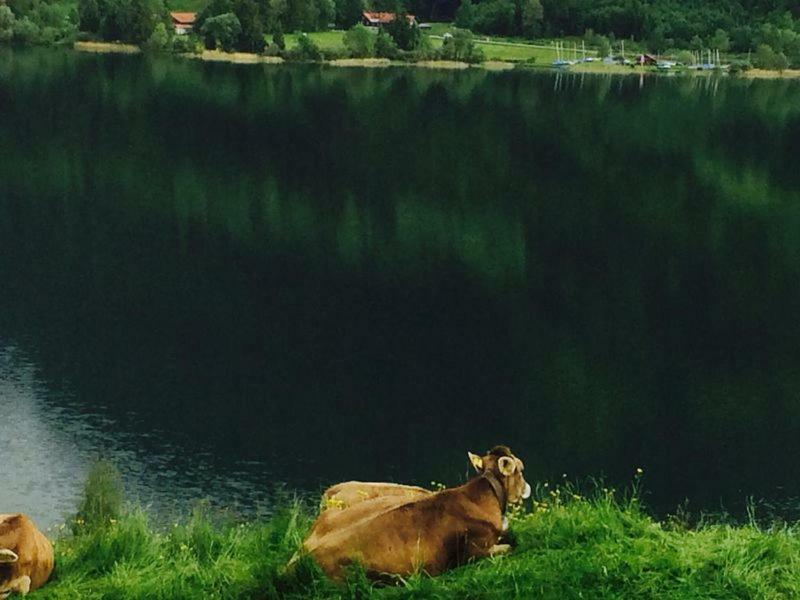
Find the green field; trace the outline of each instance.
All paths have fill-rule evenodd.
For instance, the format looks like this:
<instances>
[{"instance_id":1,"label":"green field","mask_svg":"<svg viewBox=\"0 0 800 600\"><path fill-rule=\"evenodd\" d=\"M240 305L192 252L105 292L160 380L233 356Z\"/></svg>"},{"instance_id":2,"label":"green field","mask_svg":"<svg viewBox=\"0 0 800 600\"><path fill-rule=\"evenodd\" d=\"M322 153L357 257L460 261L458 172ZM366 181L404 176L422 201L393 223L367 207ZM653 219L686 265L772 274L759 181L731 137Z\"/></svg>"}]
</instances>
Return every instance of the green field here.
<instances>
[{"instance_id":1,"label":"green field","mask_svg":"<svg viewBox=\"0 0 800 600\"><path fill-rule=\"evenodd\" d=\"M313 509L285 500L271 517L255 522L240 522L199 509L188 519L162 527L153 526L144 511L120 512L118 495L105 482L89 484L79 516L63 527L63 537L56 542L56 568L49 584L32 595L32 599L90 599L303 598L488 598L694 599L713 598L719 600L746 598L770 600L800 597L800 530L795 526L777 524L764 529L754 522L744 525L714 524L691 525L692 519L681 516L660 523L647 515L634 494L626 498L598 486L586 499L572 486L536 486L534 496L523 509L511 515L510 536L516 548L507 556L481 560L432 579L421 573L391 587L373 588L363 575L355 571L343 587L334 586L306 557L292 574L284 574L284 566L302 542L313 517Z\"/></svg>"},{"instance_id":2,"label":"green field","mask_svg":"<svg viewBox=\"0 0 800 600\"><path fill-rule=\"evenodd\" d=\"M321 50L344 51L343 37L345 32L340 30L333 30L322 32L313 32L307 34ZM300 34L285 34L285 40L287 49L291 49L297 46L297 39ZM268 36L268 40L271 41L271 36Z\"/></svg>"},{"instance_id":3,"label":"green field","mask_svg":"<svg viewBox=\"0 0 800 600\"><path fill-rule=\"evenodd\" d=\"M557 56L555 48L539 47L530 44L514 43L489 43L480 41L476 37L476 44L484 53L487 60L494 60L516 62L521 62L534 60L536 64L549 65ZM323 50L344 51L343 37L345 32L338 30L331 31L308 33L309 37ZM446 32L451 27L447 24L436 24L441 33L430 33L432 45L436 47L442 46L442 40L439 36ZM289 34L285 36L287 48L296 47L298 34Z\"/></svg>"}]
</instances>

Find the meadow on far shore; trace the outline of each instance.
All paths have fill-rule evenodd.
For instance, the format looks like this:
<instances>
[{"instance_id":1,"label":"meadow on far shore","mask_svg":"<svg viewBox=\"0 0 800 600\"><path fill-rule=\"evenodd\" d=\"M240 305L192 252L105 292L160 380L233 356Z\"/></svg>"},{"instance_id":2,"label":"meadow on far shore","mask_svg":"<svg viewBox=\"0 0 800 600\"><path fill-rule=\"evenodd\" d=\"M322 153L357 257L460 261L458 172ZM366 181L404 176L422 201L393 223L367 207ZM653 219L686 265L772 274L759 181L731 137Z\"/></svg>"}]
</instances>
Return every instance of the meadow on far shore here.
<instances>
[{"instance_id":1,"label":"meadow on far shore","mask_svg":"<svg viewBox=\"0 0 800 600\"><path fill-rule=\"evenodd\" d=\"M450 70L461 70L469 68L480 68L493 71L501 71L520 68L582 74L688 76L713 76L723 74L718 71L702 71L691 69L681 69L665 73L654 68L616 64L605 64L599 61L573 65L568 69L554 68L551 63L557 55L555 49L540 45L517 43L499 44L495 41L476 41L476 45L484 51L486 59L478 64L454 60L433 60L413 62L383 58L337 58L314 61L337 67L383 68L397 66L411 66ZM185 53L177 55L182 57L213 62L225 62L237 64L283 64L287 62L279 56L272 56L243 52L225 52L221 50L204 50L199 53ZM83 52L133 54L143 51L138 45L115 42L90 41L78 41L72 46L75 50ZM788 69L781 71L753 68L738 72L736 76L758 79L800 79L800 69ZM334 31L305 34L324 50L344 50L343 41L344 31ZM286 39L288 49L296 48L299 34L287 34Z\"/></svg>"}]
</instances>

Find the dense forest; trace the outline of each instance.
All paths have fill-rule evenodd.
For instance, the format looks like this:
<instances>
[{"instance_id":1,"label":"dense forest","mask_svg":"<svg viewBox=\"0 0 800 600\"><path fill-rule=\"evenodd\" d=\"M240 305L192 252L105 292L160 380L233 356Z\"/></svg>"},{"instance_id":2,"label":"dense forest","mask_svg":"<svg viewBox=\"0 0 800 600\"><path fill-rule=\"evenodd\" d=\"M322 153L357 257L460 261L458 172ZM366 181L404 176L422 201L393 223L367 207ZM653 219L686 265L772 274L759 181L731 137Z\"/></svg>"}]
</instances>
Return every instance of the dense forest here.
<instances>
[{"instance_id":1,"label":"dense forest","mask_svg":"<svg viewBox=\"0 0 800 600\"><path fill-rule=\"evenodd\" d=\"M359 21L363 9L413 13L419 21L454 21L458 27L480 33L535 39L568 36L584 36L593 47L608 47L617 39L636 40L655 53L680 48L698 50L709 48L726 52L774 52L789 64L800 65L800 4L793 0L664 0L658 3L639 0L407 0L403 5L400 0L211 0L199 14L197 28L206 45L250 51L263 51L270 40L281 50L283 32L324 30L331 26L347 30ZM172 32L168 11L181 9L180 0L78 0L77 8L59 0L0 0L0 43L48 43L71 40L81 30L105 39L161 46ZM423 37L399 24L388 43L405 51L413 48Z\"/></svg>"}]
</instances>

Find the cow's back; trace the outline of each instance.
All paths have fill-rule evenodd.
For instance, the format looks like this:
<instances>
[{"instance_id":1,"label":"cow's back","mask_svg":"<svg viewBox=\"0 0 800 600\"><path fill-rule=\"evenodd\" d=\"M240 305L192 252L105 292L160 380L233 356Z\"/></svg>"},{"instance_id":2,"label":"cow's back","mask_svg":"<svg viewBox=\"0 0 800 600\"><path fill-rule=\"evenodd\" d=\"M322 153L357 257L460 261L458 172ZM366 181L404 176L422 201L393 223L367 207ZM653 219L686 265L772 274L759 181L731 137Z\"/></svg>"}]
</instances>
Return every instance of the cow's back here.
<instances>
[{"instance_id":1,"label":"cow's back","mask_svg":"<svg viewBox=\"0 0 800 600\"><path fill-rule=\"evenodd\" d=\"M337 484L328 488L322 495L323 509L331 508L344 509L352 507L360 503L378 498L393 497L398 497L409 500L430 495L430 491L420 487L393 483L350 481Z\"/></svg>"},{"instance_id":2,"label":"cow's back","mask_svg":"<svg viewBox=\"0 0 800 600\"><path fill-rule=\"evenodd\" d=\"M364 521L373 519L380 514L390 511L401 505L415 501L401 496L385 496L363 501L353 506L341 509L332 507L322 511L312 526L309 536L304 545L308 551L314 548L322 537L334 531L339 531L357 526Z\"/></svg>"}]
</instances>

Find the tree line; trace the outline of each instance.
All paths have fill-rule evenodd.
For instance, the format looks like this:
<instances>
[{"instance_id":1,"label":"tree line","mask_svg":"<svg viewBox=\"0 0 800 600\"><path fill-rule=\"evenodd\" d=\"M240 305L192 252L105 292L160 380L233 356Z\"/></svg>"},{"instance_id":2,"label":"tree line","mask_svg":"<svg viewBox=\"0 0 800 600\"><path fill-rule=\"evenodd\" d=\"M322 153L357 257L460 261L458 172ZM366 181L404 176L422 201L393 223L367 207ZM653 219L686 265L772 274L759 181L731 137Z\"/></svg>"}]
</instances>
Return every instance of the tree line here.
<instances>
[{"instance_id":1,"label":"tree line","mask_svg":"<svg viewBox=\"0 0 800 600\"><path fill-rule=\"evenodd\" d=\"M198 14L195 30L205 46L252 52L285 52L284 32L327 30L331 26L347 30L359 23L364 9L416 14L417 21L453 19L458 28L479 33L532 39L582 35L590 46L605 54L620 39L635 40L656 54L679 48L699 52L707 49L743 53L752 51L756 63L773 68L800 65L800 6L793 0L669 0L656 3L643 0L406 0L405 6L396 0L211 0ZM8 0L0 8L0 42L35 43L70 42L80 30L103 39L185 50L194 42L172 34L167 0L78 0L76 7L61 0ZM388 45L394 44L399 52L432 52L414 25L407 27L403 18L384 28L387 37L372 40L384 55L393 53ZM313 41L301 42L301 51L314 55Z\"/></svg>"}]
</instances>

